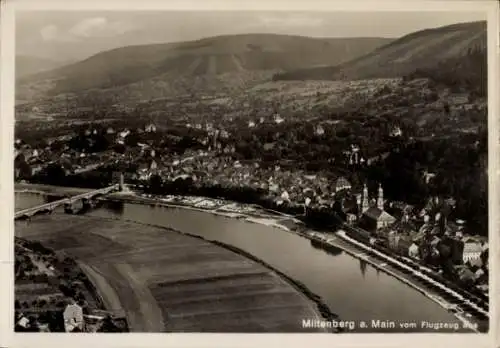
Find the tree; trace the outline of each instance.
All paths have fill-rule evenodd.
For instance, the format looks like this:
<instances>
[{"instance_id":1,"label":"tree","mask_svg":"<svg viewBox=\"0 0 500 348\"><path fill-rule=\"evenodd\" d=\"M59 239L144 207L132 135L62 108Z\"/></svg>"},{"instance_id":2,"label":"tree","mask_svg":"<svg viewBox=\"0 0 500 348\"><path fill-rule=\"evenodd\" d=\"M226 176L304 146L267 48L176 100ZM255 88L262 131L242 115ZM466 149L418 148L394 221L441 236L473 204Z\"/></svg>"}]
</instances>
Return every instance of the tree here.
<instances>
[{"instance_id":1,"label":"tree","mask_svg":"<svg viewBox=\"0 0 500 348\"><path fill-rule=\"evenodd\" d=\"M43 176L45 181L51 184L61 185L61 183L65 183L66 175L65 171L61 165L56 163L53 163L48 165Z\"/></svg>"},{"instance_id":2,"label":"tree","mask_svg":"<svg viewBox=\"0 0 500 348\"><path fill-rule=\"evenodd\" d=\"M149 183L148 187L150 192L153 193L158 194L162 193L163 189L163 180L160 175L155 174L150 177Z\"/></svg>"}]
</instances>

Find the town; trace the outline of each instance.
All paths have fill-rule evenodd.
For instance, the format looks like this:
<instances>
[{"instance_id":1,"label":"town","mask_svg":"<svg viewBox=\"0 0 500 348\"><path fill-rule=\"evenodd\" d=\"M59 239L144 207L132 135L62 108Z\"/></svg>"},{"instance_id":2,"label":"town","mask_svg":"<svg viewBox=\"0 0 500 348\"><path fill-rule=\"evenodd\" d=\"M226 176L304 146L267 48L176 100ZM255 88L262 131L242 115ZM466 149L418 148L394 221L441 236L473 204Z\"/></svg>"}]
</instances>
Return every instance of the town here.
<instances>
[{"instance_id":1,"label":"town","mask_svg":"<svg viewBox=\"0 0 500 348\"><path fill-rule=\"evenodd\" d=\"M433 268L440 274L487 299L488 287L488 243L485 226L471 221L477 217L466 216L473 212L462 198L455 196L440 185L437 172L422 166L419 172L406 172L402 175L413 175L421 195L416 199L407 194L407 201L397 192L398 186L386 188L388 178L376 174L382 170L392 170L387 163L398 161L397 166L402 166L401 157L422 145L424 140L404 134L409 129L396 124L388 130L376 153L370 147L348 142L360 137L345 137L341 151L337 151L338 142L333 145L328 144L328 135L340 133L337 126L319 121L311 123L312 129L297 129L298 121L281 114L272 114L254 121L216 122L171 123L163 126L147 120L135 121L135 127L120 127L120 123L101 123L90 121L77 129L52 139L44 139L44 145L20 138L16 138L16 179L30 182L81 187L104 187L116 179L116 173L124 173L126 183L143 192L156 195L194 195L235 200L244 203L256 204L293 214L314 226L324 229L330 228L341 220L363 232L355 233L356 238L372 245L379 245L391 253L407 256ZM289 149L290 155L283 154L284 145L301 143L292 139L301 138L308 139L309 146L302 154L305 160L300 164L295 156L300 150ZM463 140L461 146L470 138L468 151L478 151L485 146L483 139L473 134L458 134ZM458 105L451 105L454 117L461 113L468 113L473 108L459 100ZM289 129L297 130L291 135ZM316 158L306 157L312 153ZM448 137L458 136L444 133Z\"/></svg>"},{"instance_id":2,"label":"town","mask_svg":"<svg viewBox=\"0 0 500 348\"><path fill-rule=\"evenodd\" d=\"M414 13L422 23L412 26L391 12L370 14L382 22L404 24L402 30L359 27L359 13L316 14L319 27L276 28L276 18L295 15L284 13L262 23L262 13L187 12L135 13L133 19L122 13L92 19L82 12L62 24L54 13L20 15L17 23L25 29L16 38L16 73L13 150L15 189L15 291L14 308L15 332L312 332L331 333L488 332L489 326L489 157L487 50L486 20L473 17L429 21L432 16ZM100 25L111 28L114 34L92 37ZM257 22L268 26L269 33L249 33ZM180 22L193 30L193 37L180 35ZM82 31L90 23L96 30Z\"/></svg>"}]
</instances>

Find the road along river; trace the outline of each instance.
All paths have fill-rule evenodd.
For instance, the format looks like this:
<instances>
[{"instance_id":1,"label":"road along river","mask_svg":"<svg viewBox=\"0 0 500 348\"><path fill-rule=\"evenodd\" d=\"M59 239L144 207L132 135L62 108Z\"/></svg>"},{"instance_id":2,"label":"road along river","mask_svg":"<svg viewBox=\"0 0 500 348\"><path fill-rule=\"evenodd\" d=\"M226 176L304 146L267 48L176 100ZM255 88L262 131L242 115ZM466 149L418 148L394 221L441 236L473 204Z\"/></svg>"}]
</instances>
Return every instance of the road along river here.
<instances>
[{"instance_id":1,"label":"road along river","mask_svg":"<svg viewBox=\"0 0 500 348\"><path fill-rule=\"evenodd\" d=\"M330 252L312 246L310 240L276 227L213 214L196 210L179 207L150 206L141 204L110 202L86 214L91 216L124 220L167 227L227 244L245 251L306 286L311 292L320 296L325 304L344 321L353 323L352 327L354 332L471 332L451 313L419 292L394 278L378 270L367 263L339 250ZM22 209L44 203L49 199L45 196L23 192L16 194L16 209ZM318 325L311 321L303 325Z\"/></svg>"}]
</instances>

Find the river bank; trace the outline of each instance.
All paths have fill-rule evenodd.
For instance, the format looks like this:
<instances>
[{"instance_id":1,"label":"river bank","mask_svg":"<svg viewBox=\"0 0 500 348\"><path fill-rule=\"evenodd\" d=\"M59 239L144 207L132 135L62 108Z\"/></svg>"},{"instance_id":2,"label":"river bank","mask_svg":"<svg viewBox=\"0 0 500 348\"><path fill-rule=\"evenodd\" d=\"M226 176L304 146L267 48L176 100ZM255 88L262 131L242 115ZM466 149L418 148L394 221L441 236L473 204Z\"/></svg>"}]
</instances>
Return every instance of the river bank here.
<instances>
[{"instance_id":1,"label":"river bank","mask_svg":"<svg viewBox=\"0 0 500 348\"><path fill-rule=\"evenodd\" d=\"M126 203L189 209L232 218L236 217L252 223L261 224L278 228L287 232L296 234L309 240L319 242L324 249L330 246L338 248L356 258L393 277L422 294L448 311L453 310L453 315L462 323L463 327L477 333L482 324L468 314L455 311L456 306L439 296L438 292L426 286L419 278L415 278L415 274L407 274L392 265L396 262L383 255L376 255L364 245L359 245L342 234L331 233L326 238L324 232L320 233L307 228L301 221L292 216L282 213L274 215L266 214L259 218L241 212L229 213L223 211L225 204L234 204L226 201L202 197L197 199L216 202L209 208L194 207L189 201L192 197L185 198L172 196L166 199L158 197L148 197L135 193L118 193L110 195L106 200L118 201ZM286 224L281 223L286 219Z\"/></svg>"},{"instance_id":2,"label":"river bank","mask_svg":"<svg viewBox=\"0 0 500 348\"><path fill-rule=\"evenodd\" d=\"M335 233L319 232L309 229L304 223L290 215L279 213L259 210L258 206L247 206L228 201L199 197L183 197L167 196L157 197L130 193L119 193L108 196L101 201L98 205L104 204L105 210L98 208L95 215L92 211L88 214L99 216L115 216L123 220L124 217L132 217L133 221L149 222L153 221L158 222L164 226L174 226L183 231L191 231L197 234L201 231L207 232L202 234L212 240L214 239L222 241L229 245L238 245L241 249L266 260L271 260L274 266L285 274L289 274L295 279L299 279L329 302L328 307L333 308L344 308L340 313L340 317L349 319L351 311L355 308L338 302L335 298L344 296L346 302L353 296L358 297L347 290L342 296L331 282L320 281L323 287L332 287L332 290L318 288L318 282L309 276L295 272L294 268L290 269L288 265L281 262L276 263L277 259L266 253L266 249L273 253L286 247L283 243L291 245L296 243L289 243L296 238L276 235L278 244L258 247L247 245L229 236L220 235L219 229L225 229L224 225L233 226L238 230L232 230L233 234L240 229L249 233L235 233L245 240L251 236L257 237L263 233L262 238L272 231L251 227L251 225L264 225L284 231L291 236L295 236L316 242L315 250L319 244L321 249L326 250L332 247L344 251L352 257L370 265L401 284L394 284L398 288L397 293L413 292L415 288L401 279L408 279L418 285L419 281L410 275L401 273L387 262L371 255L364 250L345 241ZM378 316L384 309L375 303L382 304L384 300L380 298L379 302L366 302L365 307L361 306L364 310L359 312L358 318L365 317L372 310L376 310L371 314ZM303 271L316 270L321 273L328 272L321 279L329 279L328 273L333 271L332 275L338 273L335 269L328 270L316 263L304 268ZM445 307L434 298L429 297L421 291L416 291L432 303L439 305L438 311ZM338 257L331 256L324 258L313 258L329 263ZM204 223L182 223L182 221L188 222L192 219L207 221ZM108 206L106 201L122 203ZM197 212L210 212L211 214L205 214L197 215ZM301 268L306 265L297 264L293 267ZM211 226L220 226L212 232ZM310 249L311 245L304 244L305 249ZM436 317L433 315L427 314L425 318ZM402 286L412 290L398 289ZM140 208L141 204L151 208ZM303 260L307 264L306 259L299 257L298 260ZM426 307L432 307L431 305L422 303ZM449 312L449 316L458 317ZM439 314L443 319L447 316ZM172 208L165 210L161 207ZM194 230L191 226L198 226ZM414 297L408 293L406 296ZM164 219L163 216L170 216ZM324 239L329 239L329 243Z\"/></svg>"},{"instance_id":3,"label":"river bank","mask_svg":"<svg viewBox=\"0 0 500 348\"><path fill-rule=\"evenodd\" d=\"M326 308L319 297L311 292L303 285L286 276L264 262L236 248L161 226L102 218L54 213L50 216L38 216L29 223L16 222L16 234L45 243L57 250L64 250L76 258L101 278L97 285L106 304L113 304L112 309L125 311L132 332L267 332L269 327L274 332L326 332L330 330L316 328L310 329L301 327L301 319L306 318L321 320L338 318Z\"/></svg>"},{"instance_id":4,"label":"river bank","mask_svg":"<svg viewBox=\"0 0 500 348\"><path fill-rule=\"evenodd\" d=\"M311 301L316 305L319 312L324 320L331 321L342 322L338 315L332 312L325 304L320 296L310 291L305 285L298 281L293 279L274 267L264 261L241 249L223 242L213 240L209 240L203 237L193 234L155 224L140 223L141 225L164 229L164 230L177 233L186 236L204 241L231 251L237 254L255 262L274 272L287 282L306 298ZM116 218L115 220L137 223L137 222L130 220Z\"/></svg>"}]
</instances>

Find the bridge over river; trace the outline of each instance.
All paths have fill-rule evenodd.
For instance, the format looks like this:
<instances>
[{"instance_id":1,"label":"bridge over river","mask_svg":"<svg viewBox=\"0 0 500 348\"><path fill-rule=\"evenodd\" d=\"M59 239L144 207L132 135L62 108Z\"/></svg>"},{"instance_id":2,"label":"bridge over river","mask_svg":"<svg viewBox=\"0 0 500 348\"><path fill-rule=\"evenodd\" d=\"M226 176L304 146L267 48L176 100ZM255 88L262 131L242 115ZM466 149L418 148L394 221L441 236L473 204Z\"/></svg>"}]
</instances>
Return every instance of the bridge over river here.
<instances>
[{"instance_id":1,"label":"bridge over river","mask_svg":"<svg viewBox=\"0 0 500 348\"><path fill-rule=\"evenodd\" d=\"M96 197L106 195L113 192L120 190L120 184L116 184L104 188L78 194L74 196L68 197L52 202L47 203L33 207L28 208L20 210L15 212L14 218L17 219L24 217L30 217L40 212L51 212L58 207L63 205L66 207L71 207L73 203L74 203L80 200L84 202L84 205L89 200Z\"/></svg>"}]
</instances>

